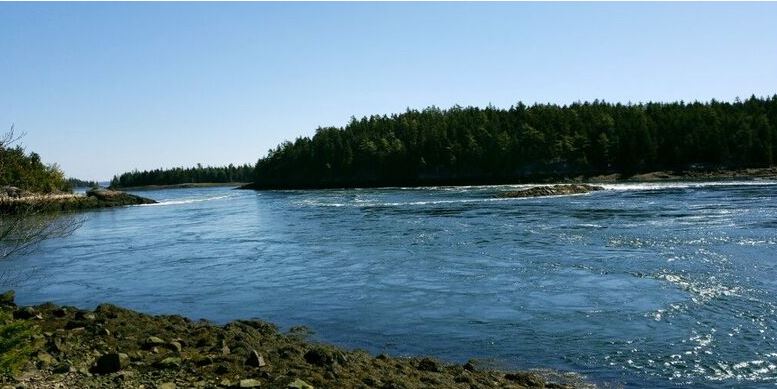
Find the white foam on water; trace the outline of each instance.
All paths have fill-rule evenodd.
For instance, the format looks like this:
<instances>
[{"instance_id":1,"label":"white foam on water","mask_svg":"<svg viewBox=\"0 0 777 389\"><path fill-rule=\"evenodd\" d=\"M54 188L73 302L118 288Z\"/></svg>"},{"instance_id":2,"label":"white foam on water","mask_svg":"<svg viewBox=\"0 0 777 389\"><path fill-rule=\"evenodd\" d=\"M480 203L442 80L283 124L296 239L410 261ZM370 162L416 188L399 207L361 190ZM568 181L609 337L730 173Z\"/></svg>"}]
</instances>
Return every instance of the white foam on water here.
<instances>
[{"instance_id":1,"label":"white foam on water","mask_svg":"<svg viewBox=\"0 0 777 389\"><path fill-rule=\"evenodd\" d=\"M151 204L142 204L136 206L161 206L178 205L196 203L223 199L233 197L229 195L224 195L220 196L217 196L205 198L188 199L178 200L161 201L157 203Z\"/></svg>"},{"instance_id":2,"label":"white foam on water","mask_svg":"<svg viewBox=\"0 0 777 389\"><path fill-rule=\"evenodd\" d=\"M572 194L545 196L538 197L494 198L461 199L451 200L416 201L406 202L373 202L366 200L355 200L352 202L342 203L344 202L324 202L313 200L304 200L299 203L306 206L329 207L353 207L360 208L383 207L420 206L447 204L480 203L533 200L564 197L583 196L591 194L589 193L582 193L578 194Z\"/></svg>"},{"instance_id":3,"label":"white foam on water","mask_svg":"<svg viewBox=\"0 0 777 389\"><path fill-rule=\"evenodd\" d=\"M624 183L602 184L595 184L608 190L625 191L663 190L664 189L677 189L698 188L722 186L766 186L777 185L777 181L773 180L754 180L752 181L719 181L697 182L673 182L639 183Z\"/></svg>"},{"instance_id":4,"label":"white foam on water","mask_svg":"<svg viewBox=\"0 0 777 389\"><path fill-rule=\"evenodd\" d=\"M725 296L738 296L740 292L740 287L727 287L721 284L712 282L712 280L707 284L702 284L688 280L678 275L670 274L662 274L657 276L658 279L664 280L692 294L692 301L696 303L704 303L713 299Z\"/></svg>"}]
</instances>

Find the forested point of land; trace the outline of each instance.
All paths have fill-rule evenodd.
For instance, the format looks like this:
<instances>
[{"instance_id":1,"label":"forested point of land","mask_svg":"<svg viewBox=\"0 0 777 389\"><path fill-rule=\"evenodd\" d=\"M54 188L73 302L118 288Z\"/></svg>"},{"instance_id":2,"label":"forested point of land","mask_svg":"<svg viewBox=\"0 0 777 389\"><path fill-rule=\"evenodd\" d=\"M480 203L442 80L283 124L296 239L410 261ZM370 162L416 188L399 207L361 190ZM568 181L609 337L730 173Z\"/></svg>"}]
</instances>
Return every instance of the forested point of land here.
<instances>
[{"instance_id":1,"label":"forested point of land","mask_svg":"<svg viewBox=\"0 0 777 389\"><path fill-rule=\"evenodd\" d=\"M196 167L188 168L179 167L170 169L158 169L147 171L136 171L124 173L113 177L110 185L112 188L133 187L156 185L173 185L193 183L216 183L249 182L253 180L254 174L254 167L249 164L236 166L231 164L224 167L214 167L210 166L204 167L199 163Z\"/></svg>"},{"instance_id":2,"label":"forested point of land","mask_svg":"<svg viewBox=\"0 0 777 389\"><path fill-rule=\"evenodd\" d=\"M721 101L625 104L596 101L568 105L538 104L530 106L520 103L508 109L468 107L410 109L400 114L354 118L344 127L317 128L314 137L301 137L278 146L257 162L252 189L498 183L618 173L626 175L658 170L729 169L773 166L777 150L777 95L765 98L750 97L744 101L725 102Z\"/></svg>"},{"instance_id":3,"label":"forested point of land","mask_svg":"<svg viewBox=\"0 0 777 389\"><path fill-rule=\"evenodd\" d=\"M65 192L70 192L72 188L59 167L55 164L46 164L42 162L40 157L36 152L27 153L21 145L11 146L12 132L8 135L0 135L0 187L11 186L30 192L42 193Z\"/></svg>"}]
</instances>

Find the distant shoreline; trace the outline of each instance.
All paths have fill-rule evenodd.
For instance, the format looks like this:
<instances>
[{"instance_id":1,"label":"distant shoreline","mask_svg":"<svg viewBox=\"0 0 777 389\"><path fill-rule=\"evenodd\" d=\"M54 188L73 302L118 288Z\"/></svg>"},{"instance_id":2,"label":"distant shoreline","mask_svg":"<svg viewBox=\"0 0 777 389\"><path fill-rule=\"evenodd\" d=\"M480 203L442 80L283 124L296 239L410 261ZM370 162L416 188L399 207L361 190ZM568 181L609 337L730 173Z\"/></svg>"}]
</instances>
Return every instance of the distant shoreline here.
<instances>
[{"instance_id":1,"label":"distant shoreline","mask_svg":"<svg viewBox=\"0 0 777 389\"><path fill-rule=\"evenodd\" d=\"M336 182L283 184L279 183L249 183L238 188L241 189L266 190L301 190L359 188L422 187L427 186L462 186L485 185L560 184L584 183L597 184L607 183L670 182L688 182L777 179L777 166L763 168L692 170L675 170L657 171L627 175L620 173L569 176L557 175L548 175L509 179L495 178L466 179L448 179L428 178L409 181L388 181L366 180L350 183Z\"/></svg>"},{"instance_id":2,"label":"distant shoreline","mask_svg":"<svg viewBox=\"0 0 777 389\"><path fill-rule=\"evenodd\" d=\"M138 191L149 190L168 189L193 188L222 187L226 187L230 186L235 187L239 187L249 184L245 182L228 182L222 183L211 182L207 183L184 183L178 184L156 185L150 185L126 187L110 187L113 189L128 191Z\"/></svg>"},{"instance_id":3,"label":"distant shoreline","mask_svg":"<svg viewBox=\"0 0 777 389\"><path fill-rule=\"evenodd\" d=\"M596 183L639 182L683 182L706 181L750 180L769 179L777 179L777 167L769 167L767 168L727 169L713 170L697 170L675 171L658 171L636 174L631 176L625 177L619 174L601 175L589 177L587 182Z\"/></svg>"}]
</instances>

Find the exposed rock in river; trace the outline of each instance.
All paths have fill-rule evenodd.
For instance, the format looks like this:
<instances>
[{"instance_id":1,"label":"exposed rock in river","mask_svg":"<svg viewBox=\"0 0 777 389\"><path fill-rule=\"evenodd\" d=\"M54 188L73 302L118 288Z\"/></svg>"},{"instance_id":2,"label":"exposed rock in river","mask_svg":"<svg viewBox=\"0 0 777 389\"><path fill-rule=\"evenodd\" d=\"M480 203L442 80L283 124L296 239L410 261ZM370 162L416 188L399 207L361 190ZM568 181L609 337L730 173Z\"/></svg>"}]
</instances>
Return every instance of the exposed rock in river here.
<instances>
[{"instance_id":1,"label":"exposed rock in river","mask_svg":"<svg viewBox=\"0 0 777 389\"><path fill-rule=\"evenodd\" d=\"M497 194L498 197L509 198L534 197L563 195L582 194L605 189L603 187L586 184L558 184L560 185L538 186L516 191L512 191L502 192Z\"/></svg>"},{"instance_id":2,"label":"exposed rock in river","mask_svg":"<svg viewBox=\"0 0 777 389\"><path fill-rule=\"evenodd\" d=\"M0 191L0 213L13 213L31 210L38 211L66 211L134 205L157 203L154 200L123 192L99 188L88 190L85 195L69 193L63 193L41 194L25 192L12 187L3 187Z\"/></svg>"},{"instance_id":3,"label":"exposed rock in river","mask_svg":"<svg viewBox=\"0 0 777 389\"><path fill-rule=\"evenodd\" d=\"M274 325L259 321L237 321L221 326L204 321L194 321L178 316L151 316L110 305L100 305L93 312L45 304L32 308L39 316L12 321L35 329L28 358L16 374L0 374L0 387L52 388L57 387L88 388L120 387L133 388L213 388L224 387L299 388L482 388L567 387L590 386L573 377L562 384L549 382L539 374L531 372L503 372L478 368L472 362L466 365L448 364L428 358L399 358L382 355L375 357L364 351L349 351L323 344L313 344L292 333L282 334ZM13 294L3 294L3 310L17 312L32 309L13 306ZM166 346L173 339L180 344L180 349ZM233 350L227 355L221 351L225 346ZM78 320L79 326L67 325ZM92 316L92 320L80 320Z\"/></svg>"},{"instance_id":4,"label":"exposed rock in river","mask_svg":"<svg viewBox=\"0 0 777 389\"><path fill-rule=\"evenodd\" d=\"M146 204L153 204L157 201L146 198L124 192L100 188L93 188L86 192L86 196L96 198L104 207L113 206L133 205Z\"/></svg>"}]
</instances>

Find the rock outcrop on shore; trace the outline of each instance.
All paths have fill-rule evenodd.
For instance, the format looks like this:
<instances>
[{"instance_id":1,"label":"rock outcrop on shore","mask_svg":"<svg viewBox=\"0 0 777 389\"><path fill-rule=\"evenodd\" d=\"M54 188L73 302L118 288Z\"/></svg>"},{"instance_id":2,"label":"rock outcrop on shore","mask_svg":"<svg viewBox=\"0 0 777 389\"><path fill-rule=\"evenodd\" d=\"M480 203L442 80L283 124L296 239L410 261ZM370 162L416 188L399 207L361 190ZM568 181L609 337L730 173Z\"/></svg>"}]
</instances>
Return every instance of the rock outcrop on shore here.
<instances>
[{"instance_id":1,"label":"rock outcrop on shore","mask_svg":"<svg viewBox=\"0 0 777 389\"><path fill-rule=\"evenodd\" d=\"M507 198L538 197L579 194L583 194L595 191L603 190L604 187L586 184L558 184L560 185L538 186L516 191L512 191L502 192L497 194L498 197Z\"/></svg>"},{"instance_id":2,"label":"rock outcrop on shore","mask_svg":"<svg viewBox=\"0 0 777 389\"><path fill-rule=\"evenodd\" d=\"M0 192L0 213L13 213L32 210L39 211L68 211L123 206L129 205L152 204L157 202L154 200L123 192L99 188L91 189L84 195L69 193L39 194L28 192L12 187L1 187Z\"/></svg>"},{"instance_id":3,"label":"rock outcrop on shore","mask_svg":"<svg viewBox=\"0 0 777 389\"><path fill-rule=\"evenodd\" d=\"M582 386L580 382L552 383L534 372L503 372L479 369L476 364L454 365L445 364L430 358L398 358L381 355L375 357L364 351L347 351L331 346L305 341L305 329L294 328L284 335L272 324L254 320L237 321L221 326L176 316L151 316L106 304L101 305L92 311L46 304L33 307L16 307L11 293L0 300L0 309L12 311L14 319L36 327L36 333L30 341L36 345L25 365L14 375L0 376L0 384L28 388L93 388L116 387L141 388L212 388L223 387L246 388L503 388L542 387L554 388Z\"/></svg>"}]
</instances>

